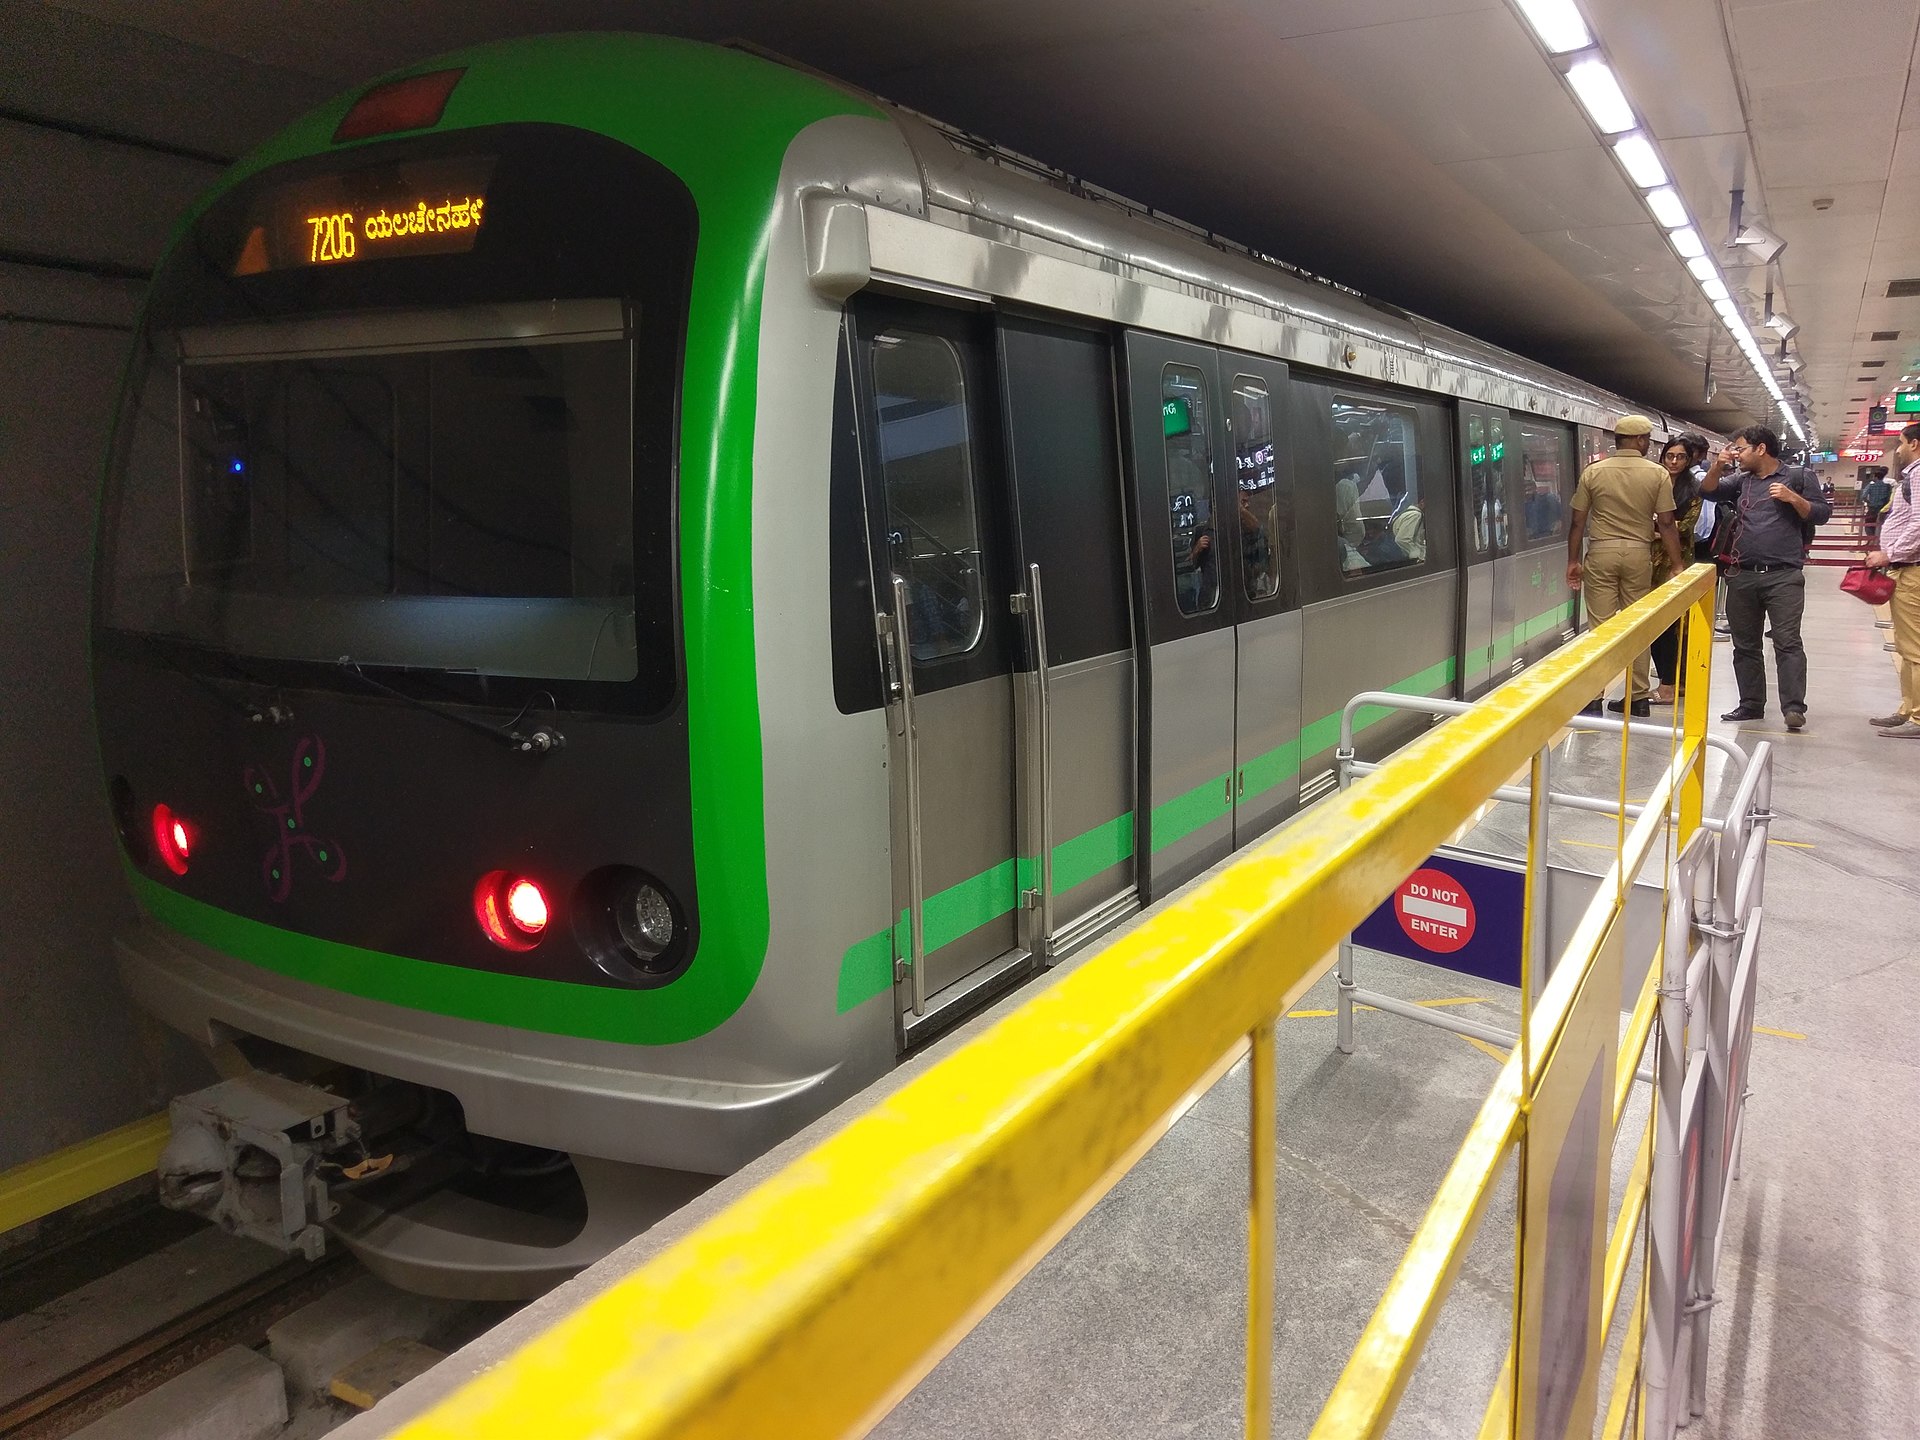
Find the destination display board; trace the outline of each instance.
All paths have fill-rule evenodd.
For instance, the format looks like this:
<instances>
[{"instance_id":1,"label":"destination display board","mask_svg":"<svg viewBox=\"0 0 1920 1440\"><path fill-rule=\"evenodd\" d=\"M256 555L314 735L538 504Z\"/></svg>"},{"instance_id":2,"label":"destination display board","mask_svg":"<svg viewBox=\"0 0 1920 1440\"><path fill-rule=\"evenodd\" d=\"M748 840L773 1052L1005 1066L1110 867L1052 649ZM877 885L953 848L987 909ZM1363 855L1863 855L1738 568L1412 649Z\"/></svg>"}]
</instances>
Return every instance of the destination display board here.
<instances>
[{"instance_id":1,"label":"destination display board","mask_svg":"<svg viewBox=\"0 0 1920 1440\"><path fill-rule=\"evenodd\" d=\"M390 257L465 253L474 249L487 218L487 193L495 162L492 156L467 156L406 162L296 179L263 191L241 228L241 243L231 271L237 277L305 267L355 264Z\"/></svg>"}]
</instances>

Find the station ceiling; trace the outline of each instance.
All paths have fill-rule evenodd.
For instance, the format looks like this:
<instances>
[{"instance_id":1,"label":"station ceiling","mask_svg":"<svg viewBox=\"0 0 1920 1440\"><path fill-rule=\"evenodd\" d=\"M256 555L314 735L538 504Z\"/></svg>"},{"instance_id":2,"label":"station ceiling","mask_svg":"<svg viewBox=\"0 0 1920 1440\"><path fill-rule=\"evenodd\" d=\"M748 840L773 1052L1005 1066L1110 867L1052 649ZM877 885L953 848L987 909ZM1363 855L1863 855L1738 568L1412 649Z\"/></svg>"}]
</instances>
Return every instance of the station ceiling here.
<instances>
[{"instance_id":1,"label":"station ceiling","mask_svg":"<svg viewBox=\"0 0 1920 1440\"><path fill-rule=\"evenodd\" d=\"M17 202L0 212L0 260L43 257L133 276L154 260L171 217L212 172L309 105L399 65L475 41L556 29L630 29L750 43L815 67L1210 229L1715 429L1781 417L1511 0L959 0L917 6L880 0L408 0L286 0L247 6L208 0L0 0L0 149ZM1755 336L1775 355L1765 298L1799 326L1789 344L1807 416L1826 445L1850 442L1872 404L1920 366L1920 84L1913 73L1920 0L1579 0ZM1727 241L1736 189L1744 220L1788 242L1770 265ZM139 142L139 180L103 153L101 134Z\"/></svg>"}]
</instances>

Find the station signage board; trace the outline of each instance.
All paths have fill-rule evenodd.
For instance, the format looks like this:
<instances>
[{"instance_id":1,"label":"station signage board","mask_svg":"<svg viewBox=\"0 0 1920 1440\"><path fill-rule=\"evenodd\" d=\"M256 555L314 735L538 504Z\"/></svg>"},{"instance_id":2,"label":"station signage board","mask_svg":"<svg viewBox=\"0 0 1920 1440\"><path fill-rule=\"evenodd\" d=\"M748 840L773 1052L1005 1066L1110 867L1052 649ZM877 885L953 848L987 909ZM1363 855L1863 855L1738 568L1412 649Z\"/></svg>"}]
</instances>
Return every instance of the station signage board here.
<instances>
[{"instance_id":1,"label":"station signage board","mask_svg":"<svg viewBox=\"0 0 1920 1440\"><path fill-rule=\"evenodd\" d=\"M1920 390L1898 391L1893 397L1893 412L1899 415L1920 415Z\"/></svg>"},{"instance_id":2,"label":"station signage board","mask_svg":"<svg viewBox=\"0 0 1920 1440\"><path fill-rule=\"evenodd\" d=\"M1888 409L1884 406L1871 406L1868 412L1868 424L1867 429L1869 434L1882 435L1887 432Z\"/></svg>"}]
</instances>

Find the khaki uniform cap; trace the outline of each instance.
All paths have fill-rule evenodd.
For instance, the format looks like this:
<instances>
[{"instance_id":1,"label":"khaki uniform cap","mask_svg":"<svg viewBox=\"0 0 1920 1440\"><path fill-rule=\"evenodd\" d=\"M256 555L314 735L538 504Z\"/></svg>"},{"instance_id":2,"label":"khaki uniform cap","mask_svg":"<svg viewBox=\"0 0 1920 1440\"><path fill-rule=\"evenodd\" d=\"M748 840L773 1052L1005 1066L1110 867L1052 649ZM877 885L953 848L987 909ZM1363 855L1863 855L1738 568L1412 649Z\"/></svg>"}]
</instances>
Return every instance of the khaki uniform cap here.
<instances>
[{"instance_id":1,"label":"khaki uniform cap","mask_svg":"<svg viewBox=\"0 0 1920 1440\"><path fill-rule=\"evenodd\" d=\"M1636 414L1629 414L1620 417L1614 427L1614 434L1632 436L1652 434L1652 422L1648 417Z\"/></svg>"}]
</instances>

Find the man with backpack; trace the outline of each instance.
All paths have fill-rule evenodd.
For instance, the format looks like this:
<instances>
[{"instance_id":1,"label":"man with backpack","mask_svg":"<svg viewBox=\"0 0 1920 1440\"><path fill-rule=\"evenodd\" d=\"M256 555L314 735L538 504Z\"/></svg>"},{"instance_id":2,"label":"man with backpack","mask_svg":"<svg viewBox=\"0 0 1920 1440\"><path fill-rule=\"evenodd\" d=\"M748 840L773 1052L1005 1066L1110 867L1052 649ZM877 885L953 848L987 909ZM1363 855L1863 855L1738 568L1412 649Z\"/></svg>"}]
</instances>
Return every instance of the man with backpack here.
<instances>
[{"instance_id":1,"label":"man with backpack","mask_svg":"<svg viewBox=\"0 0 1920 1440\"><path fill-rule=\"evenodd\" d=\"M1920 478L1920 423L1904 427L1894 457L1901 469L1900 480L1881 533L1880 546L1866 557L1867 566L1888 569L1895 578L1895 591L1889 604L1895 648L1900 662L1901 702L1896 714L1870 720L1880 735L1891 738L1920 738L1920 508L1913 493Z\"/></svg>"},{"instance_id":2,"label":"man with backpack","mask_svg":"<svg viewBox=\"0 0 1920 1440\"><path fill-rule=\"evenodd\" d=\"M1762 719L1766 709L1766 674L1762 641L1770 628L1782 708L1788 730L1797 732L1806 725L1807 662L1800 633L1805 601L1804 563L1809 531L1830 518L1831 510L1810 470L1782 465L1778 437L1771 429L1755 425L1737 432L1729 449L1715 456L1700 484L1704 494L1732 504L1734 530L1725 554L1727 587L1726 610L1734 648L1734 669L1741 703L1721 718L1732 723Z\"/></svg>"},{"instance_id":3,"label":"man with backpack","mask_svg":"<svg viewBox=\"0 0 1920 1440\"><path fill-rule=\"evenodd\" d=\"M1870 542L1876 541L1883 518L1892 498L1893 488L1887 479L1885 470L1876 468L1861 487L1860 496L1863 509L1863 526L1866 539Z\"/></svg>"}]
</instances>

